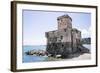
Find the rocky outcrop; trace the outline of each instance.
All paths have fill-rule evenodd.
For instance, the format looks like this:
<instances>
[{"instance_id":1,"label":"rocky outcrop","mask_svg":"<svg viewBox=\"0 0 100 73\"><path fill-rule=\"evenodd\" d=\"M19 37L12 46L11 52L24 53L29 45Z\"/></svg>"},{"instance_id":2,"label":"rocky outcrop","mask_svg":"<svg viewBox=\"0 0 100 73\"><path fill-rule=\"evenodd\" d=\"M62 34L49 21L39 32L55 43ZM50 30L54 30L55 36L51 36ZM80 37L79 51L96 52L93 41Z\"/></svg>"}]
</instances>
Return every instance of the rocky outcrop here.
<instances>
[{"instance_id":1,"label":"rocky outcrop","mask_svg":"<svg viewBox=\"0 0 100 73\"><path fill-rule=\"evenodd\" d=\"M72 53L71 43L50 43L52 44L48 44L46 49L47 49L48 52L54 56L59 55L57 54L62 54L66 53L66 55L70 53ZM66 47L67 47L67 48L66 49Z\"/></svg>"},{"instance_id":2,"label":"rocky outcrop","mask_svg":"<svg viewBox=\"0 0 100 73\"><path fill-rule=\"evenodd\" d=\"M58 24L58 30L56 30L50 31L45 33L45 35L47 39L47 46L46 51L50 54L52 55L50 56L56 57L56 55L61 55L62 58L68 58L69 57L78 55L84 53L89 53L89 50L86 48L82 46L81 39L82 39L81 36L81 31L77 30L79 29L73 28L72 27L72 18L68 15L63 15L57 18Z\"/></svg>"},{"instance_id":3,"label":"rocky outcrop","mask_svg":"<svg viewBox=\"0 0 100 73\"><path fill-rule=\"evenodd\" d=\"M80 53L90 53L90 50L87 48L81 45L79 45L78 48Z\"/></svg>"},{"instance_id":4,"label":"rocky outcrop","mask_svg":"<svg viewBox=\"0 0 100 73\"><path fill-rule=\"evenodd\" d=\"M80 55L84 53L90 53L90 50L87 48L81 45L76 46L78 47L73 48L71 43L51 43L53 44L48 44L47 46L47 50L49 53L49 55L50 53L52 57L56 57L56 55L61 55L62 58L68 58L72 56L73 54L74 57L78 55ZM67 48L66 49L66 47L67 47Z\"/></svg>"},{"instance_id":5,"label":"rocky outcrop","mask_svg":"<svg viewBox=\"0 0 100 73\"><path fill-rule=\"evenodd\" d=\"M24 53L27 55L33 55L40 56L44 56L48 55L48 52L47 52L43 50L31 50Z\"/></svg>"}]
</instances>

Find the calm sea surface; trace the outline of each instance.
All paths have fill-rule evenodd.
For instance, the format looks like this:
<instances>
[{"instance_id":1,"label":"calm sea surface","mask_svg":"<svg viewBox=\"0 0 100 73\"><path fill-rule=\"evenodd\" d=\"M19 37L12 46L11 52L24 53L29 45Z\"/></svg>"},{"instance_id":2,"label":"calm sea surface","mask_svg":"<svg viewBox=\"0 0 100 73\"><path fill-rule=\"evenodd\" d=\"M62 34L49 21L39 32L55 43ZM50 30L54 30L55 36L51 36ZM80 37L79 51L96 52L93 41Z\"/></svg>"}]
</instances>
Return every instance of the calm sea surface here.
<instances>
[{"instance_id":1,"label":"calm sea surface","mask_svg":"<svg viewBox=\"0 0 100 73\"><path fill-rule=\"evenodd\" d=\"M26 62L24 63L29 62L39 62L44 61L48 58L45 56L36 56L30 55L26 55L25 52L32 50L46 50L46 46L44 45L41 45L37 46L23 46L23 62Z\"/></svg>"},{"instance_id":2,"label":"calm sea surface","mask_svg":"<svg viewBox=\"0 0 100 73\"><path fill-rule=\"evenodd\" d=\"M36 56L30 55L26 55L25 52L32 50L46 50L46 46L44 45L41 45L37 46L23 46L23 61L22 59L23 63L36 62L40 62L49 61L53 61L55 59L50 59L50 57L44 56ZM84 46L89 49L91 48L91 46L86 44Z\"/></svg>"}]
</instances>

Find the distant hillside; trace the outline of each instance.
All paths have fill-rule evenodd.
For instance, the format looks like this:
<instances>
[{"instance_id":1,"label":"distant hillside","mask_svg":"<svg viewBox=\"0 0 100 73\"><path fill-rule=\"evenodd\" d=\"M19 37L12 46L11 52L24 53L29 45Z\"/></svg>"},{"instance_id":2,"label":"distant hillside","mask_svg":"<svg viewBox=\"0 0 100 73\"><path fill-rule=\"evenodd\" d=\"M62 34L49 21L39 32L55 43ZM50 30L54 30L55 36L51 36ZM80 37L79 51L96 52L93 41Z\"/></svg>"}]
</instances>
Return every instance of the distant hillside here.
<instances>
[{"instance_id":1,"label":"distant hillside","mask_svg":"<svg viewBox=\"0 0 100 73\"><path fill-rule=\"evenodd\" d=\"M81 40L82 44L91 44L91 38L90 37L88 38L82 38L82 42Z\"/></svg>"}]
</instances>

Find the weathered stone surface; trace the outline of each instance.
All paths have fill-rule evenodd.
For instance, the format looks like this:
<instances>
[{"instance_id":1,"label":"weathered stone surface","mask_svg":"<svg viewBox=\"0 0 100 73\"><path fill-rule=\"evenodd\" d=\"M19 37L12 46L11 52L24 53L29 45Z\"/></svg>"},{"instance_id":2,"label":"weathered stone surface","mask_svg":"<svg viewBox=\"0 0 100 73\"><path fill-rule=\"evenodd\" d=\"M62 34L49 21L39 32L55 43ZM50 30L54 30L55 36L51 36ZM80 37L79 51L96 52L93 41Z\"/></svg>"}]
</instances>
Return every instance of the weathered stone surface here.
<instances>
[{"instance_id":1,"label":"weathered stone surface","mask_svg":"<svg viewBox=\"0 0 100 73\"><path fill-rule=\"evenodd\" d=\"M46 52L47 51L42 50L31 50L24 53L27 55L31 55L44 56L49 54Z\"/></svg>"},{"instance_id":2,"label":"weathered stone surface","mask_svg":"<svg viewBox=\"0 0 100 73\"><path fill-rule=\"evenodd\" d=\"M78 50L79 49L81 53L90 53L90 50L87 48L81 45L82 46L78 46Z\"/></svg>"},{"instance_id":3,"label":"weathered stone surface","mask_svg":"<svg viewBox=\"0 0 100 73\"><path fill-rule=\"evenodd\" d=\"M69 57L71 55L77 53L85 53L90 51L86 48L82 46L81 41L81 31L77 30L79 29L72 28L72 18L71 17L67 15L62 15L64 16L61 16L57 18L58 20L58 30L50 31L51 32L46 32L46 35L45 33L47 40L47 48L46 49L48 53L55 57L55 56L60 54L62 57L63 58Z\"/></svg>"},{"instance_id":4,"label":"weathered stone surface","mask_svg":"<svg viewBox=\"0 0 100 73\"><path fill-rule=\"evenodd\" d=\"M71 53L72 52L71 43L50 43L52 44L48 44L47 47L47 51L51 54L61 54L65 52L68 53L66 52Z\"/></svg>"}]
</instances>

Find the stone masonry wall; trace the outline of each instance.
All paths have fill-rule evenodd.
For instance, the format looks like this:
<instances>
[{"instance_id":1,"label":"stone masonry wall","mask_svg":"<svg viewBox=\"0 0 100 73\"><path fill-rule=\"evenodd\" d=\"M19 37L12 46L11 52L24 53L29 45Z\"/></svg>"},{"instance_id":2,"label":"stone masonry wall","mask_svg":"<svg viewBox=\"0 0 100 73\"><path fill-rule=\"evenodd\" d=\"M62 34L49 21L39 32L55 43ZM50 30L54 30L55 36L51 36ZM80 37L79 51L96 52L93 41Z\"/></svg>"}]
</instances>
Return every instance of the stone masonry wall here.
<instances>
[{"instance_id":1,"label":"stone masonry wall","mask_svg":"<svg viewBox=\"0 0 100 73\"><path fill-rule=\"evenodd\" d=\"M47 52L53 56L56 56L58 54L62 55L63 57L67 57L68 55L78 51L78 49L77 48L80 42L81 36L81 32L76 29L72 29L72 21L71 17L67 15L62 15L64 16L61 16L57 18L58 22L58 30L50 31L51 32L46 32L46 35L45 33L47 40L47 49L46 47Z\"/></svg>"}]
</instances>

